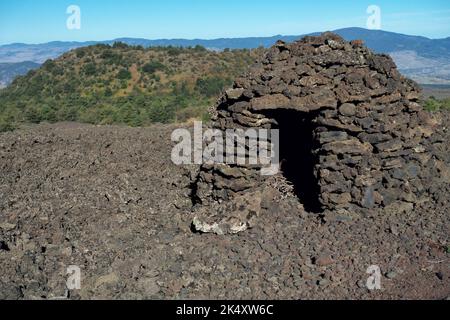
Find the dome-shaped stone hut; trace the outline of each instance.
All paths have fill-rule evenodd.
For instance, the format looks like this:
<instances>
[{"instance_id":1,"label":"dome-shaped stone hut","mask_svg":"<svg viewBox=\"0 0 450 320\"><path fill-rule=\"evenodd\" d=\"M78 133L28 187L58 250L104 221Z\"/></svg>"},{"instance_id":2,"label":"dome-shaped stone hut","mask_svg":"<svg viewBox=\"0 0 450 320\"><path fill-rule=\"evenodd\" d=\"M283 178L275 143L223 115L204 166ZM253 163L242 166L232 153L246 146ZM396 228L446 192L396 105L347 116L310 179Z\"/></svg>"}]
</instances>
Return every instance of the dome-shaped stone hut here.
<instances>
[{"instance_id":1,"label":"dome-shaped stone hut","mask_svg":"<svg viewBox=\"0 0 450 320\"><path fill-rule=\"evenodd\" d=\"M409 201L422 192L420 154L424 152L421 141L431 135L432 118L419 105L420 90L414 82L402 76L389 56L371 52L361 41L347 42L333 33L325 33L317 37L308 36L291 44L279 42L269 50L263 59L252 66L246 74L235 80L234 86L223 94L218 101L213 119L213 127L223 131L235 128L277 128L280 133L279 149L282 173L291 181L300 200L307 210L315 212L340 208L373 208L387 205L399 199ZM264 183L265 177L260 175L258 169L250 166L228 165L204 165L194 184L194 198L200 203L231 203L248 195L247 201L254 202L254 194ZM214 227L202 225L198 218L195 223L200 231L213 231ZM230 205L223 211L236 209L236 205ZM243 225L233 230L245 229ZM255 208L257 203L249 204Z\"/></svg>"}]
</instances>

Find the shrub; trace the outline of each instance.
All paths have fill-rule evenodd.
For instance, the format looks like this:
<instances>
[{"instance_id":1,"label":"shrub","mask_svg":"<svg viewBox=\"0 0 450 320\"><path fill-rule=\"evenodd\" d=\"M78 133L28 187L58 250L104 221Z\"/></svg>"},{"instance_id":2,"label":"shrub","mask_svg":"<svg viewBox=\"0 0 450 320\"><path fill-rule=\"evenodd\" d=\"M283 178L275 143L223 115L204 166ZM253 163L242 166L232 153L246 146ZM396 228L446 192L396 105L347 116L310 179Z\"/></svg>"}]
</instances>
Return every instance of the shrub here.
<instances>
[{"instance_id":1,"label":"shrub","mask_svg":"<svg viewBox=\"0 0 450 320\"><path fill-rule=\"evenodd\" d=\"M163 70L166 68L164 64L163 64L158 61L152 61L146 64L142 67L142 71L146 73L152 74L159 70Z\"/></svg>"},{"instance_id":2,"label":"shrub","mask_svg":"<svg viewBox=\"0 0 450 320\"><path fill-rule=\"evenodd\" d=\"M114 42L113 46L112 46L113 48L126 49L130 47L125 43L118 41L120 42Z\"/></svg>"},{"instance_id":3,"label":"shrub","mask_svg":"<svg viewBox=\"0 0 450 320\"><path fill-rule=\"evenodd\" d=\"M176 56L180 55L183 51L183 48L178 47L168 46L166 50L167 50L167 54L170 56Z\"/></svg>"},{"instance_id":4,"label":"shrub","mask_svg":"<svg viewBox=\"0 0 450 320\"><path fill-rule=\"evenodd\" d=\"M43 121L47 121L53 123L57 121L56 113L54 109L47 105L44 105L42 108L42 115Z\"/></svg>"},{"instance_id":5,"label":"shrub","mask_svg":"<svg viewBox=\"0 0 450 320\"><path fill-rule=\"evenodd\" d=\"M83 71L87 76L91 76L96 74L96 71L97 73L96 67L94 63L88 63L83 67Z\"/></svg>"},{"instance_id":6,"label":"shrub","mask_svg":"<svg viewBox=\"0 0 450 320\"><path fill-rule=\"evenodd\" d=\"M11 120L5 119L3 117L1 118L0 119L0 133L2 132L13 131L16 127L15 125Z\"/></svg>"},{"instance_id":7,"label":"shrub","mask_svg":"<svg viewBox=\"0 0 450 320\"><path fill-rule=\"evenodd\" d=\"M151 105L148 113L149 115L149 119L154 123L168 123L173 122L175 118L175 114L176 106L173 104L165 104L160 102L162 101L155 101L155 103Z\"/></svg>"},{"instance_id":8,"label":"shrub","mask_svg":"<svg viewBox=\"0 0 450 320\"><path fill-rule=\"evenodd\" d=\"M450 99L445 99L439 100L433 97L431 97L425 101L424 105L424 109L430 111L448 110L450 110Z\"/></svg>"},{"instance_id":9,"label":"shrub","mask_svg":"<svg viewBox=\"0 0 450 320\"><path fill-rule=\"evenodd\" d=\"M84 48L80 48L76 50L76 54L77 58L83 58L86 54L86 52Z\"/></svg>"},{"instance_id":10,"label":"shrub","mask_svg":"<svg viewBox=\"0 0 450 320\"><path fill-rule=\"evenodd\" d=\"M118 76L117 74L118 79L123 80L128 80L132 78L131 72L129 70L125 69L121 69L118 74Z\"/></svg>"},{"instance_id":11,"label":"shrub","mask_svg":"<svg viewBox=\"0 0 450 320\"><path fill-rule=\"evenodd\" d=\"M199 52L204 52L208 50L203 46L199 45L198 45L197 44L194 48L194 51Z\"/></svg>"},{"instance_id":12,"label":"shrub","mask_svg":"<svg viewBox=\"0 0 450 320\"><path fill-rule=\"evenodd\" d=\"M56 67L56 63L53 60L49 59L45 61L42 67L44 69L47 71L52 72L52 70Z\"/></svg>"},{"instance_id":13,"label":"shrub","mask_svg":"<svg viewBox=\"0 0 450 320\"><path fill-rule=\"evenodd\" d=\"M100 54L100 58L105 60L107 64L112 65L118 65L122 64L122 62L123 56L119 53L117 53L112 50L108 50L110 49L103 51L101 55Z\"/></svg>"},{"instance_id":14,"label":"shrub","mask_svg":"<svg viewBox=\"0 0 450 320\"><path fill-rule=\"evenodd\" d=\"M110 87L107 87L104 93L105 97L109 97L113 95L113 93Z\"/></svg>"},{"instance_id":15,"label":"shrub","mask_svg":"<svg viewBox=\"0 0 450 320\"><path fill-rule=\"evenodd\" d=\"M103 59L108 59L112 58L116 55L113 51L108 49L109 50L105 50L101 53L100 58Z\"/></svg>"},{"instance_id":16,"label":"shrub","mask_svg":"<svg viewBox=\"0 0 450 320\"><path fill-rule=\"evenodd\" d=\"M42 120L43 122L43 116L41 112L35 107L28 107L25 111L25 118L28 122L33 123L40 123Z\"/></svg>"},{"instance_id":17,"label":"shrub","mask_svg":"<svg viewBox=\"0 0 450 320\"><path fill-rule=\"evenodd\" d=\"M229 80L217 77L207 77L205 78L201 78L197 80L196 85L196 90L200 93L208 97L216 96L217 95L223 90L225 86L229 85L230 81Z\"/></svg>"}]
</instances>

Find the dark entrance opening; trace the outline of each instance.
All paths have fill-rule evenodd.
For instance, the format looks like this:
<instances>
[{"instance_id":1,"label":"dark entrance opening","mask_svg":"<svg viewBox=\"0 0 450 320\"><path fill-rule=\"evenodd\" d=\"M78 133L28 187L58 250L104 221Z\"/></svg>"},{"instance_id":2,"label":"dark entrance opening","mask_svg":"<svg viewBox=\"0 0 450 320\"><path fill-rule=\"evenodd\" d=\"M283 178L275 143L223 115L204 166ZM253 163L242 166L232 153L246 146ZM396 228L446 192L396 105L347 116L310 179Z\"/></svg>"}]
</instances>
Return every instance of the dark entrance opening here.
<instances>
[{"instance_id":1,"label":"dark entrance opening","mask_svg":"<svg viewBox=\"0 0 450 320\"><path fill-rule=\"evenodd\" d=\"M319 213L323 211L319 199L320 189L315 173L315 166L318 162L317 156L313 152L317 147L314 137L314 130L316 127L313 122L314 115L293 110L274 110L263 114L268 117L273 119L278 123L271 128L280 130L280 155L281 171L283 175L293 186L295 194L308 212Z\"/></svg>"}]
</instances>

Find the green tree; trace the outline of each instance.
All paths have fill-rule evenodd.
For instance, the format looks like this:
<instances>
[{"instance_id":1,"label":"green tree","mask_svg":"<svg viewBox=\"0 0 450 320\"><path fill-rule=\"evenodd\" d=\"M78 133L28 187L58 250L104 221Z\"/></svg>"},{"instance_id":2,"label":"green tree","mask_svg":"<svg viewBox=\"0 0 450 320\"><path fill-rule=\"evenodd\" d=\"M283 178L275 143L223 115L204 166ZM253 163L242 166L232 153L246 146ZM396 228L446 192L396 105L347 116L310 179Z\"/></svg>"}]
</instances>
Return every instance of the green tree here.
<instances>
[{"instance_id":1,"label":"green tree","mask_svg":"<svg viewBox=\"0 0 450 320\"><path fill-rule=\"evenodd\" d=\"M204 52L208 50L203 46L199 45L198 45L197 44L194 48L194 51L199 52Z\"/></svg>"},{"instance_id":2,"label":"green tree","mask_svg":"<svg viewBox=\"0 0 450 320\"><path fill-rule=\"evenodd\" d=\"M110 97L114 94L113 93L110 87L108 87L106 88L104 93L105 97Z\"/></svg>"},{"instance_id":3,"label":"green tree","mask_svg":"<svg viewBox=\"0 0 450 320\"><path fill-rule=\"evenodd\" d=\"M77 58L83 58L86 54L86 49L84 48L78 48L80 49L76 49L76 54Z\"/></svg>"},{"instance_id":4,"label":"green tree","mask_svg":"<svg viewBox=\"0 0 450 320\"><path fill-rule=\"evenodd\" d=\"M130 48L129 47L126 43L122 42L118 41L120 42L114 42L113 46L111 47L115 48L124 49Z\"/></svg>"},{"instance_id":5,"label":"green tree","mask_svg":"<svg viewBox=\"0 0 450 320\"><path fill-rule=\"evenodd\" d=\"M142 67L142 71L146 73L152 74L159 70L163 70L166 68L164 64L163 64L158 61L152 61L146 64Z\"/></svg>"},{"instance_id":6,"label":"green tree","mask_svg":"<svg viewBox=\"0 0 450 320\"><path fill-rule=\"evenodd\" d=\"M0 132L2 132L13 131L16 127L15 122L14 124L13 119L3 115L0 115Z\"/></svg>"},{"instance_id":7,"label":"green tree","mask_svg":"<svg viewBox=\"0 0 450 320\"><path fill-rule=\"evenodd\" d=\"M43 119L43 117L42 112L35 107L28 107L25 112L25 118L28 122L33 123L40 123Z\"/></svg>"},{"instance_id":8,"label":"green tree","mask_svg":"<svg viewBox=\"0 0 450 320\"><path fill-rule=\"evenodd\" d=\"M91 76L96 74L96 71L97 73L96 67L94 63L88 63L83 67L83 71L87 76Z\"/></svg>"},{"instance_id":9,"label":"green tree","mask_svg":"<svg viewBox=\"0 0 450 320\"><path fill-rule=\"evenodd\" d=\"M132 78L132 75L130 71L126 69L121 69L118 73L117 78L121 80L128 80Z\"/></svg>"},{"instance_id":10,"label":"green tree","mask_svg":"<svg viewBox=\"0 0 450 320\"><path fill-rule=\"evenodd\" d=\"M196 85L196 90L203 95L210 97L218 95L224 88L225 86L230 84L229 80L218 77L204 77L206 78L201 78L197 80Z\"/></svg>"}]
</instances>

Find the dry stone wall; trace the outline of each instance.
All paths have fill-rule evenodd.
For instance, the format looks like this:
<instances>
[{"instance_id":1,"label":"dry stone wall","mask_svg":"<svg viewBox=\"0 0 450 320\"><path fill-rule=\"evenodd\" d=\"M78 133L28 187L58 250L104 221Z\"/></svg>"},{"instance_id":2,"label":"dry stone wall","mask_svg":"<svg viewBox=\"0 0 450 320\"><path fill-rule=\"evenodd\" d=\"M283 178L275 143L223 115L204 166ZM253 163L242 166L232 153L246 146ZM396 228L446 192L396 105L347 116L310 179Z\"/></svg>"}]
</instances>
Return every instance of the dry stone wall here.
<instances>
[{"instance_id":1,"label":"dry stone wall","mask_svg":"<svg viewBox=\"0 0 450 320\"><path fill-rule=\"evenodd\" d=\"M430 170L427 166L431 157L427 144L438 122L428 113L423 111L419 104L420 90L414 82L402 76L389 56L372 53L361 41L347 42L333 33L325 33L317 37L307 37L291 44L279 42L269 50L264 58L253 65L247 73L235 80L234 86L223 94L217 102L213 119L214 127L223 130L238 128L278 128L285 148L303 150L303 156L310 159L309 167L298 170L311 170L312 179L297 182L308 183L309 198L316 197L317 207L321 210L341 208L372 208L386 206L398 200L413 203L418 200L425 191L424 183L429 180ZM243 166L212 165L203 167L195 183L194 195L197 201L203 203L227 201L259 188L265 180L256 168ZM299 167L306 164L297 159ZM300 143L308 143L306 150ZM310 139L305 139L308 130Z\"/></svg>"}]
</instances>

